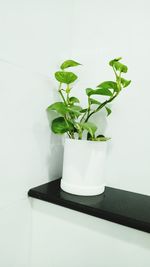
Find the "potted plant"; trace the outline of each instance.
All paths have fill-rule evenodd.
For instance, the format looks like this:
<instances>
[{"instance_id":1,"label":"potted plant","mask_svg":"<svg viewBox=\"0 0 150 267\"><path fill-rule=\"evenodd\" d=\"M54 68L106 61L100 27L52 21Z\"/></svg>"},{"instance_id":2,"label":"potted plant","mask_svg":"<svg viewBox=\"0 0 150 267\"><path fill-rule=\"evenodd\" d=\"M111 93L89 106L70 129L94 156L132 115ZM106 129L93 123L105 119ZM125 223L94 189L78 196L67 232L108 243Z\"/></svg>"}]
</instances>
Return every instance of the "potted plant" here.
<instances>
[{"instance_id":1,"label":"potted plant","mask_svg":"<svg viewBox=\"0 0 150 267\"><path fill-rule=\"evenodd\" d=\"M68 68L82 65L74 60L67 60L60 65L60 70L55 73L55 78L59 83L58 92L61 98L61 102L56 102L52 104L47 108L47 112L51 115L51 111L55 111L59 116L53 120L51 124L51 129L53 133L61 135L65 134L64 156L63 163L63 173L61 181L61 189L67 192L78 195L95 195L103 193L105 188L104 175L103 175L106 153L107 142L110 138L105 136L101 133L97 132L97 125L91 121L91 117L96 113L104 109L106 110L108 116L112 113L109 104L119 95L123 88L127 87L131 81L123 78L122 74L128 72L128 67L120 62L121 58L117 58L110 61L109 64L111 66L115 76L115 81L105 81L101 83L95 88L86 88L85 91L87 99L87 107L82 108L80 104L80 100L76 97L72 95L72 88L73 84L78 78L75 73L68 71ZM104 99L102 101L94 97L95 95Z\"/></svg>"}]
</instances>

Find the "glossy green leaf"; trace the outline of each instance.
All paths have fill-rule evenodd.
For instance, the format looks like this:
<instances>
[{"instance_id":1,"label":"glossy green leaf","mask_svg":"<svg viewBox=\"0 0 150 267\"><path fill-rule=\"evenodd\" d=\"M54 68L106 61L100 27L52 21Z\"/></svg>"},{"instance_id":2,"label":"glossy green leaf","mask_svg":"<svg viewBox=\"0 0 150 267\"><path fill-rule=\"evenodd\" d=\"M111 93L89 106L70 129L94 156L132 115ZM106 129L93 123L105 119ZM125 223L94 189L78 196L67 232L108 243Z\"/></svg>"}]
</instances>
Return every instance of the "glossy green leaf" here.
<instances>
[{"instance_id":1,"label":"glossy green leaf","mask_svg":"<svg viewBox=\"0 0 150 267\"><path fill-rule=\"evenodd\" d=\"M80 123L77 122L74 126L77 131L81 133L82 132L82 128Z\"/></svg>"},{"instance_id":2,"label":"glossy green leaf","mask_svg":"<svg viewBox=\"0 0 150 267\"><path fill-rule=\"evenodd\" d=\"M109 65L115 68L117 72L118 71L121 72L126 73L128 70L127 66L123 64L120 62L119 61L123 58L120 57L115 59L114 59L109 62Z\"/></svg>"},{"instance_id":3,"label":"glossy green leaf","mask_svg":"<svg viewBox=\"0 0 150 267\"><path fill-rule=\"evenodd\" d=\"M100 134L99 136L98 134L96 138L106 137L104 135Z\"/></svg>"},{"instance_id":4,"label":"glossy green leaf","mask_svg":"<svg viewBox=\"0 0 150 267\"><path fill-rule=\"evenodd\" d=\"M101 87L107 89L112 89L117 92L118 90L117 83L112 81L105 81L103 82L96 87Z\"/></svg>"},{"instance_id":5,"label":"glossy green leaf","mask_svg":"<svg viewBox=\"0 0 150 267\"><path fill-rule=\"evenodd\" d=\"M94 91L93 90L92 88L86 88L85 90L87 95L90 96L90 93Z\"/></svg>"},{"instance_id":6,"label":"glossy green leaf","mask_svg":"<svg viewBox=\"0 0 150 267\"><path fill-rule=\"evenodd\" d=\"M93 104L100 105L102 104L98 101L92 98L89 99L91 106Z\"/></svg>"},{"instance_id":7,"label":"glossy green leaf","mask_svg":"<svg viewBox=\"0 0 150 267\"><path fill-rule=\"evenodd\" d=\"M112 96L113 95L111 91L109 89L105 88L101 88L103 87L99 88L98 88L94 90L95 89L88 89L90 88L86 89L86 94L89 96L93 95L97 95Z\"/></svg>"},{"instance_id":8,"label":"glossy green leaf","mask_svg":"<svg viewBox=\"0 0 150 267\"><path fill-rule=\"evenodd\" d=\"M52 123L51 128L54 133L57 134L63 134L67 132L68 131L73 131L74 129L73 125L69 122L66 123L65 119L63 117L59 117L55 119L52 121Z\"/></svg>"},{"instance_id":9,"label":"glossy green leaf","mask_svg":"<svg viewBox=\"0 0 150 267\"><path fill-rule=\"evenodd\" d=\"M129 68L125 65L119 62L115 62L113 66L114 66L116 70L124 73L127 73L128 69Z\"/></svg>"},{"instance_id":10,"label":"glossy green leaf","mask_svg":"<svg viewBox=\"0 0 150 267\"><path fill-rule=\"evenodd\" d=\"M112 138L106 137L97 137L96 136L95 141L107 141L111 139Z\"/></svg>"},{"instance_id":11,"label":"glossy green leaf","mask_svg":"<svg viewBox=\"0 0 150 267\"><path fill-rule=\"evenodd\" d=\"M88 131L92 137L93 137L97 129L97 127L94 123L88 122L84 123L82 123L80 124L83 129Z\"/></svg>"},{"instance_id":12,"label":"glossy green leaf","mask_svg":"<svg viewBox=\"0 0 150 267\"><path fill-rule=\"evenodd\" d=\"M75 106L68 107L68 111L73 113L73 114L78 116L78 115L82 114L80 112L82 109L82 107L78 106L73 105Z\"/></svg>"},{"instance_id":13,"label":"glossy green leaf","mask_svg":"<svg viewBox=\"0 0 150 267\"><path fill-rule=\"evenodd\" d=\"M78 98L74 97L70 97L69 100L71 104L78 103L80 102Z\"/></svg>"},{"instance_id":14,"label":"glossy green leaf","mask_svg":"<svg viewBox=\"0 0 150 267\"><path fill-rule=\"evenodd\" d=\"M53 104L48 107L47 110L48 112L53 110L54 111L55 111L61 114L61 115L65 115L68 111L67 106L62 102L57 102Z\"/></svg>"},{"instance_id":15,"label":"glossy green leaf","mask_svg":"<svg viewBox=\"0 0 150 267\"><path fill-rule=\"evenodd\" d=\"M64 61L61 65L60 68L63 70L70 67L74 67L80 65L81 65L81 64L73 60L68 60Z\"/></svg>"},{"instance_id":16,"label":"glossy green leaf","mask_svg":"<svg viewBox=\"0 0 150 267\"><path fill-rule=\"evenodd\" d=\"M111 113L112 112L111 109L105 106L107 112L107 116L109 116Z\"/></svg>"},{"instance_id":17,"label":"glossy green leaf","mask_svg":"<svg viewBox=\"0 0 150 267\"><path fill-rule=\"evenodd\" d=\"M128 86L131 82L131 80L127 80L123 78L121 78L121 83L124 88Z\"/></svg>"},{"instance_id":18,"label":"glossy green leaf","mask_svg":"<svg viewBox=\"0 0 150 267\"><path fill-rule=\"evenodd\" d=\"M59 71L55 73L55 78L61 83L69 84L73 82L78 78L77 75L76 76L73 72L69 72Z\"/></svg>"},{"instance_id":19,"label":"glossy green leaf","mask_svg":"<svg viewBox=\"0 0 150 267\"><path fill-rule=\"evenodd\" d=\"M109 64L111 66L113 66L115 62L117 62L121 60L122 58L123 57L119 57L117 58L116 58L110 61Z\"/></svg>"},{"instance_id":20,"label":"glossy green leaf","mask_svg":"<svg viewBox=\"0 0 150 267\"><path fill-rule=\"evenodd\" d=\"M87 136L87 140L92 140L92 137L90 133L88 131Z\"/></svg>"},{"instance_id":21,"label":"glossy green leaf","mask_svg":"<svg viewBox=\"0 0 150 267\"><path fill-rule=\"evenodd\" d=\"M86 107L84 110L83 108L80 112L80 113L84 113L87 112L88 109Z\"/></svg>"}]
</instances>

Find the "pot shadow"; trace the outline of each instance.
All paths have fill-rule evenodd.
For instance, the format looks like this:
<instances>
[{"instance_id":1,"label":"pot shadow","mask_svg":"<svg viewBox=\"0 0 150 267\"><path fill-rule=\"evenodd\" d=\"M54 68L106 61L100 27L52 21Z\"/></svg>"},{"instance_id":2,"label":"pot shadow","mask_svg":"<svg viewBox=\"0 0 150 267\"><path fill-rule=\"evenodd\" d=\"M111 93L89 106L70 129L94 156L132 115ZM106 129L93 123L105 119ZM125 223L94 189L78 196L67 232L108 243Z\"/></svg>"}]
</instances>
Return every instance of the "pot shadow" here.
<instances>
[{"instance_id":1,"label":"pot shadow","mask_svg":"<svg viewBox=\"0 0 150 267\"><path fill-rule=\"evenodd\" d=\"M64 137L55 134L51 131L50 130L49 139L49 154L47 159L48 173L48 180L51 181L57 179L62 176L63 161L63 157L64 147L63 148L64 141ZM55 112L51 111L51 115L47 113L47 117L49 122L49 125L51 125L52 120L58 117Z\"/></svg>"},{"instance_id":2,"label":"pot shadow","mask_svg":"<svg viewBox=\"0 0 150 267\"><path fill-rule=\"evenodd\" d=\"M65 191L61 190L60 193L60 197L67 201L79 204L81 204L85 206L99 206L102 201L104 200L105 196L105 194L104 193L100 195L96 196L80 196L72 194L66 193Z\"/></svg>"}]
</instances>

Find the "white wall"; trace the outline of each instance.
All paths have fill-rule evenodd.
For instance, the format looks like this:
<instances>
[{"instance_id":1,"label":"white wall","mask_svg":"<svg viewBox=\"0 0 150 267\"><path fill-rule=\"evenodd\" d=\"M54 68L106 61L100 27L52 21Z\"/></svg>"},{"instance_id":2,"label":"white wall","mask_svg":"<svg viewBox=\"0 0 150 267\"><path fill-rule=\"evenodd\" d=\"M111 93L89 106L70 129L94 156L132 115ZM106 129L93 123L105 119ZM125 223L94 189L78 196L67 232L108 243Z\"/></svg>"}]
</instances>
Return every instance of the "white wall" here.
<instances>
[{"instance_id":1,"label":"white wall","mask_svg":"<svg viewBox=\"0 0 150 267\"><path fill-rule=\"evenodd\" d=\"M129 228L81 213L62 207L38 200L33 200L33 226L32 253L32 267L71 267L121 267L145 267L149 266L150 260L150 235L146 233Z\"/></svg>"},{"instance_id":2,"label":"white wall","mask_svg":"<svg viewBox=\"0 0 150 267\"><path fill-rule=\"evenodd\" d=\"M149 86L150 82L149 67L149 63L150 55L149 51L150 41L150 33L149 29L150 23L150 3L148 0L130 1L128 0L124 2L117 0L111 1L107 0L103 1L95 0L75 0L74 5L72 39L72 58L76 57L84 65L78 73L81 73L81 79L76 86L76 91L78 95L84 95L81 92L84 88L98 85L101 81L110 80L114 78L111 68L108 64L109 60L119 56L123 56L123 62L129 66L129 70L126 77L132 80L131 86L125 89L112 106L113 113L108 119L108 126L107 130L108 136L112 136L112 142L108 160L106 177L108 185L115 187L143 193L150 194L150 173L149 162L150 144L149 140L150 132L149 120L150 108L149 102L150 94Z\"/></svg>"},{"instance_id":3,"label":"white wall","mask_svg":"<svg viewBox=\"0 0 150 267\"><path fill-rule=\"evenodd\" d=\"M27 191L32 187L55 178L61 175L62 153L61 139L51 135L49 128L45 110L48 105L53 101L57 99L56 88L54 81L53 74L58 66L60 60L64 60L69 47L68 40L68 34L69 26L68 21L70 17L70 4L68 0L58 1L16 1L5 0L7 1L0 1L0 30L1 34L0 51L0 154L0 225L0 266L7 267L29 267L31 239L31 212L27 197Z\"/></svg>"},{"instance_id":4,"label":"white wall","mask_svg":"<svg viewBox=\"0 0 150 267\"><path fill-rule=\"evenodd\" d=\"M0 266L9 267L13 266L13 267L17 266L28 267L30 266L31 256L31 210L28 200L22 198L18 198L17 201L11 201L4 206L0 208Z\"/></svg>"}]
</instances>

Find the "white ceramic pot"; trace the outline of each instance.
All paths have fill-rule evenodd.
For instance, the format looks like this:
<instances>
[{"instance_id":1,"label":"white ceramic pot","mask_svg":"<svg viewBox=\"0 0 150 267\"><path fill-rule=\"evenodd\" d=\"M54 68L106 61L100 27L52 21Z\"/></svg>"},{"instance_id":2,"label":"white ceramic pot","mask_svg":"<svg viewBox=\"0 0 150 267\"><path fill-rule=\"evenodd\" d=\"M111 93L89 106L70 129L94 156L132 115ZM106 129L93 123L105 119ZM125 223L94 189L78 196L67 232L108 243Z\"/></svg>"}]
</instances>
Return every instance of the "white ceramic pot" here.
<instances>
[{"instance_id":1,"label":"white ceramic pot","mask_svg":"<svg viewBox=\"0 0 150 267\"><path fill-rule=\"evenodd\" d=\"M64 152L63 169L63 173L61 181L61 189L69 193L79 195L88 196L97 195L103 193L105 188L104 174L105 160L106 156L107 142L101 142L82 140L69 139L65 139Z\"/></svg>"}]
</instances>

